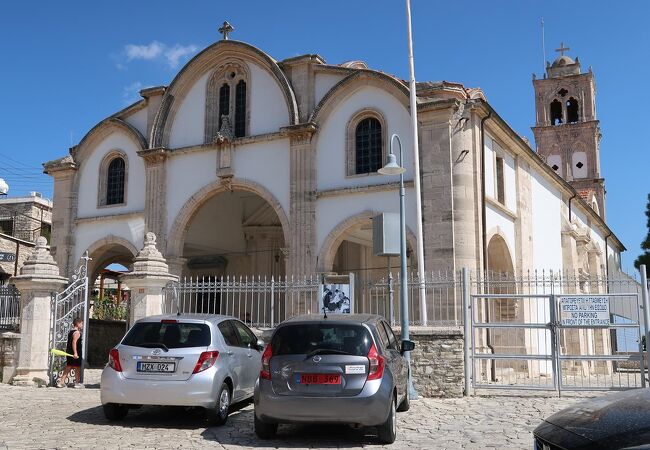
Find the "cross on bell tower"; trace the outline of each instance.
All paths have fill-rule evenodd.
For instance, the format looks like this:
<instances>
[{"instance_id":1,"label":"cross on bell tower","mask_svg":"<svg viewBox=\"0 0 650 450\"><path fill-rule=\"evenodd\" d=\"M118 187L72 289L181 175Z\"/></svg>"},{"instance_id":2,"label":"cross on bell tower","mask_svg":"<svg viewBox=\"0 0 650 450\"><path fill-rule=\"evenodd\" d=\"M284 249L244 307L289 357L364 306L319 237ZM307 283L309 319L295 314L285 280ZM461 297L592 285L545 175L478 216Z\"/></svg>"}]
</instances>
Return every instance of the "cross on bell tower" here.
<instances>
[{"instance_id":1,"label":"cross on bell tower","mask_svg":"<svg viewBox=\"0 0 650 450\"><path fill-rule=\"evenodd\" d=\"M228 22L224 21L222 25L217 31L223 35L223 40L228 40L229 38L228 36L230 32L234 31L234 27Z\"/></svg>"},{"instance_id":2,"label":"cross on bell tower","mask_svg":"<svg viewBox=\"0 0 650 450\"><path fill-rule=\"evenodd\" d=\"M556 49L555 50L555 51L560 53L561 56L564 56L564 53L569 50L571 49L567 47L565 47L563 42L561 42L560 48Z\"/></svg>"}]
</instances>

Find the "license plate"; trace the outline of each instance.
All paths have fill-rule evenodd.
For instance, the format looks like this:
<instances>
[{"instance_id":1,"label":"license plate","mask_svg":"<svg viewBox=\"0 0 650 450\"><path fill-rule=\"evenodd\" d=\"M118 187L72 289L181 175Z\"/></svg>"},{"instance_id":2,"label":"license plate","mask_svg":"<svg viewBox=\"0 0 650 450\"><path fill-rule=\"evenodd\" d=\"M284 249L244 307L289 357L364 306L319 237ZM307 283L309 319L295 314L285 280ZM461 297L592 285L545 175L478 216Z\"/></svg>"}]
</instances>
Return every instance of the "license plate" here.
<instances>
[{"instance_id":1,"label":"license plate","mask_svg":"<svg viewBox=\"0 0 650 450\"><path fill-rule=\"evenodd\" d=\"M326 385L341 384L341 378L340 374L301 374L300 381L301 384L317 384Z\"/></svg>"},{"instance_id":2,"label":"license plate","mask_svg":"<svg viewBox=\"0 0 650 450\"><path fill-rule=\"evenodd\" d=\"M175 370L175 363L167 362L137 362L137 372L154 373L173 373Z\"/></svg>"}]
</instances>

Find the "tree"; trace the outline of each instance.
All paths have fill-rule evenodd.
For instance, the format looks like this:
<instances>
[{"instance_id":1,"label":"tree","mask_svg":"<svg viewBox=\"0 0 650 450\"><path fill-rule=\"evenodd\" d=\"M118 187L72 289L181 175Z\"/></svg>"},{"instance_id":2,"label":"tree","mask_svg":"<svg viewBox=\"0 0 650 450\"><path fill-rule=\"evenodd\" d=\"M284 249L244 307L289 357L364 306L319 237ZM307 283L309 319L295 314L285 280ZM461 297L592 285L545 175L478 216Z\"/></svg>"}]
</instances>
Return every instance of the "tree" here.
<instances>
[{"instance_id":1,"label":"tree","mask_svg":"<svg viewBox=\"0 0 650 450\"><path fill-rule=\"evenodd\" d=\"M648 194L648 201L646 211L647 221L648 233L645 239L641 244L641 248L645 251L636 259L634 264L637 269L640 269L640 264L645 264L646 268L646 273L650 278L650 194Z\"/></svg>"}]
</instances>

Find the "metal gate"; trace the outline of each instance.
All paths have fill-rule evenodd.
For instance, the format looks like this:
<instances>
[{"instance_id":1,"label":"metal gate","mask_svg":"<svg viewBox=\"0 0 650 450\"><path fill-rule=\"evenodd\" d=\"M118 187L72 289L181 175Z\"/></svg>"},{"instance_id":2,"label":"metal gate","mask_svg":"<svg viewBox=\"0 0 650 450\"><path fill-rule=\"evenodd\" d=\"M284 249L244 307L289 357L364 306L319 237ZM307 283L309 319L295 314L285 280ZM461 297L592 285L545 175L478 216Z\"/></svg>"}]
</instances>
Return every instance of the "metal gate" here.
<instances>
[{"instance_id":1,"label":"metal gate","mask_svg":"<svg viewBox=\"0 0 650 450\"><path fill-rule=\"evenodd\" d=\"M7 285L5 286L0 286L0 331L19 331L20 319L20 293L14 285Z\"/></svg>"},{"instance_id":2,"label":"metal gate","mask_svg":"<svg viewBox=\"0 0 650 450\"><path fill-rule=\"evenodd\" d=\"M540 294L521 295L513 294L476 294L470 296L471 332L471 369L472 387L480 389L513 389L565 391L572 390L620 390L646 386L640 314L640 296L636 293L618 293L614 294L570 295ZM586 297L599 298L607 305L607 321L600 324L572 322L567 316L570 312L569 306L582 302Z\"/></svg>"},{"instance_id":3,"label":"metal gate","mask_svg":"<svg viewBox=\"0 0 650 450\"><path fill-rule=\"evenodd\" d=\"M71 281L66 289L60 293L52 294L52 319L50 337L50 348L66 351L67 337L75 318L80 317L85 321L82 334L82 355L80 379L83 382L83 372L87 359L87 333L89 322L88 277L87 271L89 258L87 252L83 258L84 262L71 277ZM65 366L65 358L60 356L53 356L50 352L49 359L49 375L51 387L59 381ZM74 375L74 368L63 383L69 383Z\"/></svg>"}]
</instances>

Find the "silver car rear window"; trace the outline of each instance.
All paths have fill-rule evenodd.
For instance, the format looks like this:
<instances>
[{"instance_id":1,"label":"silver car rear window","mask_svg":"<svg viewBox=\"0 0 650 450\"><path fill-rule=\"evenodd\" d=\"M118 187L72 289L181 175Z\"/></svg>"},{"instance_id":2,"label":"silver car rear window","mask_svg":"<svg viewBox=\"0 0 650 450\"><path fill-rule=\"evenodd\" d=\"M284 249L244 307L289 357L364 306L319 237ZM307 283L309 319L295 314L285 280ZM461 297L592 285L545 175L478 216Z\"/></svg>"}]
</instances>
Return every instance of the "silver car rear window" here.
<instances>
[{"instance_id":1,"label":"silver car rear window","mask_svg":"<svg viewBox=\"0 0 650 450\"><path fill-rule=\"evenodd\" d=\"M211 342L211 335L209 327L205 324L195 323L175 323L153 322L142 322L134 325L122 341L123 345L139 347L154 347L161 344L170 349L176 348L205 347L209 346Z\"/></svg>"},{"instance_id":2,"label":"silver car rear window","mask_svg":"<svg viewBox=\"0 0 650 450\"><path fill-rule=\"evenodd\" d=\"M366 356L372 344L372 340L367 329L360 325L327 323L299 324L284 325L278 329L273 338L271 344L273 351L273 355L308 354L318 350L331 350L335 352L359 356Z\"/></svg>"}]
</instances>

